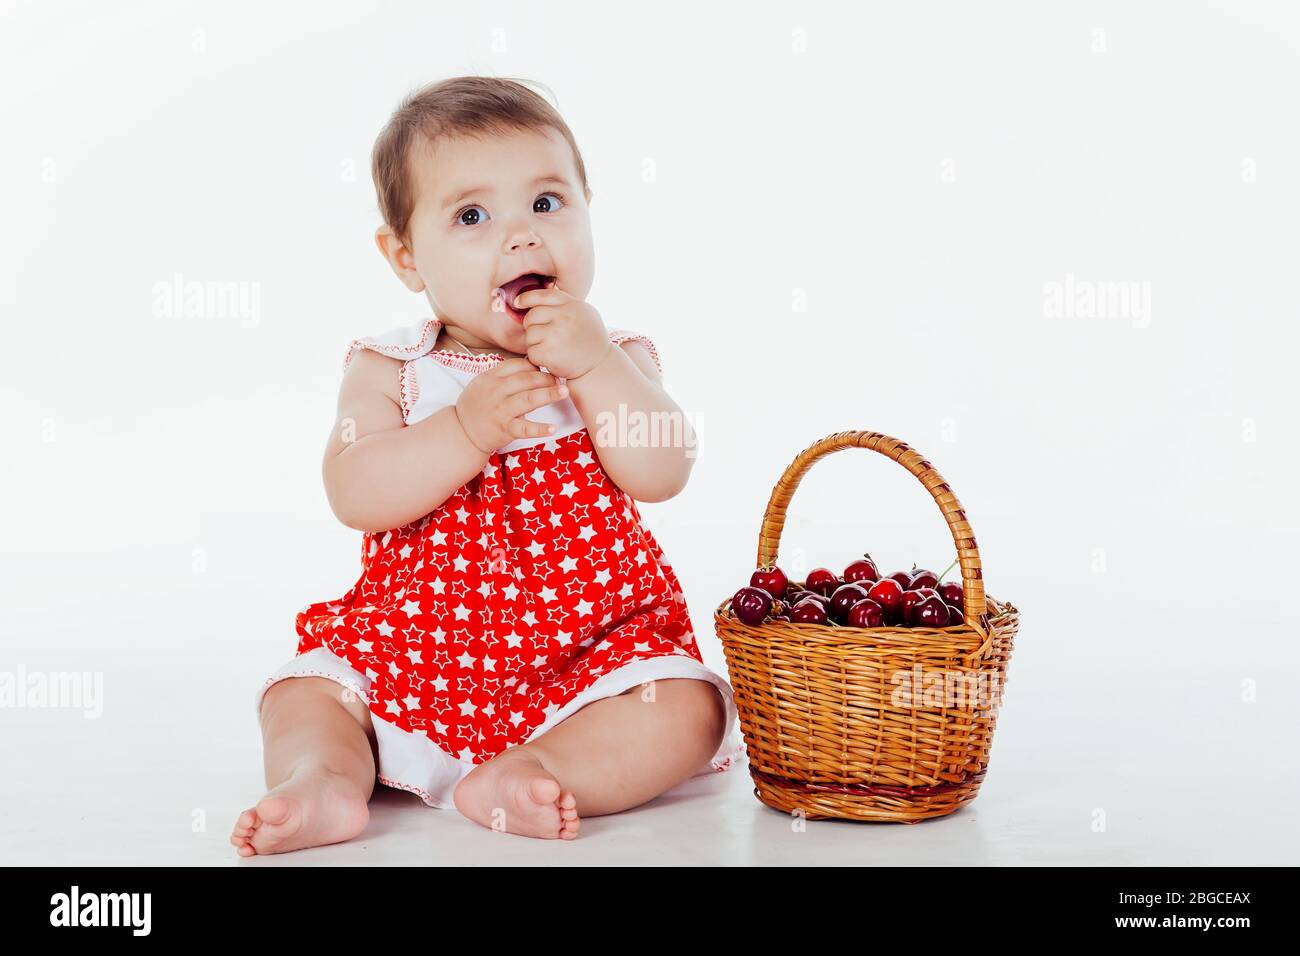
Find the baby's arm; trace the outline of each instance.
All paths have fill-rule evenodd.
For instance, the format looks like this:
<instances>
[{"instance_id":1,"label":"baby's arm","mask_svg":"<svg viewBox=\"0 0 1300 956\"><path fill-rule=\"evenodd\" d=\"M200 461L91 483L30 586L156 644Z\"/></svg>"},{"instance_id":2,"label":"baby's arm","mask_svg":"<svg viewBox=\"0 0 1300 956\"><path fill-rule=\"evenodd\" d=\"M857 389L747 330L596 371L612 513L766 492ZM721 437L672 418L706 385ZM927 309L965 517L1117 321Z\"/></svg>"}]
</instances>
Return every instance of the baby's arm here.
<instances>
[{"instance_id":1,"label":"baby's arm","mask_svg":"<svg viewBox=\"0 0 1300 956\"><path fill-rule=\"evenodd\" d=\"M523 358L507 359L476 375L462 391L456 402L408 426L401 409L399 378L402 362L367 349L359 351L350 363L340 390L337 419L325 451L322 474L333 513L347 526L364 531L382 531L410 523L434 510L483 469L493 451L517 439L541 437L553 432L554 426L525 418L527 412L565 397L552 375L539 371Z\"/></svg>"},{"instance_id":2,"label":"baby's arm","mask_svg":"<svg viewBox=\"0 0 1300 956\"><path fill-rule=\"evenodd\" d=\"M612 481L638 501L661 502L675 496L686 484L697 453L698 442L695 433L680 407L664 390L661 377L648 350L640 342L630 341L611 347L604 358L582 376L568 379L573 401L592 435L599 459ZM664 423L669 425L667 441L650 439L635 443L616 431L611 438L602 423L627 422L634 427L633 416L644 416L647 434ZM626 406L626 417L619 415L619 405Z\"/></svg>"},{"instance_id":3,"label":"baby's arm","mask_svg":"<svg viewBox=\"0 0 1300 956\"><path fill-rule=\"evenodd\" d=\"M489 456L473 444L459 422L455 406L449 406L407 427L400 403L399 378L402 362L365 348L357 352L346 371L339 393L337 419L326 447L322 469L326 493L333 512L344 525L362 531L380 531L402 526L431 512L484 467Z\"/></svg>"}]
</instances>

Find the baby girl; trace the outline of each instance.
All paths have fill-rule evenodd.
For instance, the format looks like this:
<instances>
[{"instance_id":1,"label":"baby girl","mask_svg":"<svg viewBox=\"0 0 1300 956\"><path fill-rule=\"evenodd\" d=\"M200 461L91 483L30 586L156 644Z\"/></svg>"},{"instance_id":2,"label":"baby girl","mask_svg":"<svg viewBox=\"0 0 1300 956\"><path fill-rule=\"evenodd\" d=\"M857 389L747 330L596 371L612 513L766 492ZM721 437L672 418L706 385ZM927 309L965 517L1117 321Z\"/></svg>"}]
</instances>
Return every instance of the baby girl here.
<instances>
[{"instance_id":1,"label":"baby girl","mask_svg":"<svg viewBox=\"0 0 1300 956\"><path fill-rule=\"evenodd\" d=\"M327 498L340 522L363 533L360 578L342 597L309 605L296 615L297 653L257 691L268 793L238 817L230 839L242 857L350 840L364 830L376 780L496 830L542 838L574 839L582 816L609 814L640 805L692 776L724 770L743 752L730 685L702 662L679 581L634 503L663 501L682 491L693 464L695 441L688 424L675 442L629 440L605 427L612 420L682 421L683 413L663 387L659 353L647 335L608 327L586 299L595 271L586 173L573 134L546 100L514 80L462 76L426 87L404 100L376 141L372 169L384 223L375 234L379 249L405 287L428 298L435 318L351 342L322 469Z\"/></svg>"}]
</instances>

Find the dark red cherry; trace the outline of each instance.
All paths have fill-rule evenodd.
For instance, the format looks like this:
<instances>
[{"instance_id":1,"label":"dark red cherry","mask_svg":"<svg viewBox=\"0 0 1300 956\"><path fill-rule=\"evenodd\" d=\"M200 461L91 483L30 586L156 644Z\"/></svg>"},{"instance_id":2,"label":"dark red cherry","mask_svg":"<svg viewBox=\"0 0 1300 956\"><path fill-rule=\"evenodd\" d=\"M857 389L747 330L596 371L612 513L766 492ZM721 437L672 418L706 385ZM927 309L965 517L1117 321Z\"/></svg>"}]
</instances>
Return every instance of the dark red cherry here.
<instances>
[{"instance_id":1,"label":"dark red cherry","mask_svg":"<svg viewBox=\"0 0 1300 956\"><path fill-rule=\"evenodd\" d=\"M734 594L731 602L731 606L737 617L743 623L749 626L760 625L771 609L773 597L764 590L753 587L743 587Z\"/></svg>"},{"instance_id":2,"label":"dark red cherry","mask_svg":"<svg viewBox=\"0 0 1300 956\"><path fill-rule=\"evenodd\" d=\"M964 624L964 612L958 607L948 603L948 626L958 626Z\"/></svg>"},{"instance_id":3,"label":"dark red cherry","mask_svg":"<svg viewBox=\"0 0 1300 956\"><path fill-rule=\"evenodd\" d=\"M786 575L780 568L773 565L758 568L751 575L750 586L764 590L776 599L783 596L789 583Z\"/></svg>"},{"instance_id":4,"label":"dark red cherry","mask_svg":"<svg viewBox=\"0 0 1300 956\"><path fill-rule=\"evenodd\" d=\"M936 589L946 603L960 607L963 605L963 591L961 582L941 582Z\"/></svg>"},{"instance_id":5,"label":"dark red cherry","mask_svg":"<svg viewBox=\"0 0 1300 956\"><path fill-rule=\"evenodd\" d=\"M911 588L916 589L924 587L929 588L934 588L938 583L938 576L932 571L924 569L916 569L915 567L911 573Z\"/></svg>"},{"instance_id":6,"label":"dark red cherry","mask_svg":"<svg viewBox=\"0 0 1300 956\"><path fill-rule=\"evenodd\" d=\"M833 572L826 568L816 568L808 573L805 583L806 588L828 597L841 582Z\"/></svg>"},{"instance_id":7,"label":"dark red cherry","mask_svg":"<svg viewBox=\"0 0 1300 956\"><path fill-rule=\"evenodd\" d=\"M867 598L857 602L850 607L847 617L848 625L854 627L883 627L884 617L883 608L875 601Z\"/></svg>"},{"instance_id":8,"label":"dark red cherry","mask_svg":"<svg viewBox=\"0 0 1300 956\"><path fill-rule=\"evenodd\" d=\"M938 593L933 588L915 588L904 592L901 605L902 619L906 625L911 626L914 622L915 609L923 602L932 597L938 597Z\"/></svg>"},{"instance_id":9,"label":"dark red cherry","mask_svg":"<svg viewBox=\"0 0 1300 956\"><path fill-rule=\"evenodd\" d=\"M859 583L845 583L836 588L830 598L830 609L831 616L840 621L844 621L850 608L857 602L868 597L868 588Z\"/></svg>"},{"instance_id":10,"label":"dark red cherry","mask_svg":"<svg viewBox=\"0 0 1300 956\"><path fill-rule=\"evenodd\" d=\"M933 597L927 598L915 608L913 615L914 626L937 628L948 626L949 614L948 607L936 593Z\"/></svg>"},{"instance_id":11,"label":"dark red cherry","mask_svg":"<svg viewBox=\"0 0 1300 956\"><path fill-rule=\"evenodd\" d=\"M868 591L868 597L880 605L885 612L887 620L891 611L895 611L901 608L904 589L893 577L877 581Z\"/></svg>"},{"instance_id":12,"label":"dark red cherry","mask_svg":"<svg viewBox=\"0 0 1300 956\"><path fill-rule=\"evenodd\" d=\"M790 611L790 618L792 622L826 624L828 619L823 605L815 599L809 598L798 602Z\"/></svg>"},{"instance_id":13,"label":"dark red cherry","mask_svg":"<svg viewBox=\"0 0 1300 956\"><path fill-rule=\"evenodd\" d=\"M878 580L880 576L876 565L867 553L863 557L852 562L844 569L843 578L844 583L868 582L868 585Z\"/></svg>"},{"instance_id":14,"label":"dark red cherry","mask_svg":"<svg viewBox=\"0 0 1300 956\"><path fill-rule=\"evenodd\" d=\"M911 576L909 572L903 571L897 571L887 576L887 579L891 579L897 582L904 591L910 589L911 585Z\"/></svg>"},{"instance_id":15,"label":"dark red cherry","mask_svg":"<svg viewBox=\"0 0 1300 956\"><path fill-rule=\"evenodd\" d=\"M810 599L820 604L829 614L830 606L830 597L816 592L805 592L800 600ZM799 603L798 601L793 603Z\"/></svg>"},{"instance_id":16,"label":"dark red cherry","mask_svg":"<svg viewBox=\"0 0 1300 956\"><path fill-rule=\"evenodd\" d=\"M831 598L823 594L803 588L800 592L784 599L787 604L794 605L803 600L803 598L810 597L815 601L819 601L828 607L831 606Z\"/></svg>"}]
</instances>

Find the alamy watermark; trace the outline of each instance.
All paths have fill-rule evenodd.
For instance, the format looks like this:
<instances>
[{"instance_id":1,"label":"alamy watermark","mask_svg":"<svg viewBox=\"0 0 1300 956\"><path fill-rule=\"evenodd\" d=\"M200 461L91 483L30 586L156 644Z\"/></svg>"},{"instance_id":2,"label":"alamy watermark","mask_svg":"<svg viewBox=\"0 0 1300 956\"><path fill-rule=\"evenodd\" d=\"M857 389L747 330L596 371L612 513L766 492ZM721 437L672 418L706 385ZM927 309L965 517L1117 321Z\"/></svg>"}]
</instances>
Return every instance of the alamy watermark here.
<instances>
[{"instance_id":1,"label":"alamy watermark","mask_svg":"<svg viewBox=\"0 0 1300 956\"><path fill-rule=\"evenodd\" d=\"M79 885L73 884L68 892L55 893L50 899L49 924L54 927L130 927L134 936L148 936L151 931L151 892L83 892Z\"/></svg>"},{"instance_id":2,"label":"alamy watermark","mask_svg":"<svg viewBox=\"0 0 1300 956\"><path fill-rule=\"evenodd\" d=\"M697 456L698 437L691 423L699 421L699 417L682 412L629 410L626 403L619 403L617 413L603 411L597 414L596 443L602 447L684 447L686 458L693 458Z\"/></svg>"},{"instance_id":3,"label":"alamy watermark","mask_svg":"<svg viewBox=\"0 0 1300 956\"><path fill-rule=\"evenodd\" d=\"M158 281L152 288L152 314L160 318L238 319L243 328L255 328L260 322L261 283L254 281L210 281L188 280L177 272L170 281Z\"/></svg>"},{"instance_id":4,"label":"alamy watermark","mask_svg":"<svg viewBox=\"0 0 1300 956\"><path fill-rule=\"evenodd\" d=\"M926 670L918 663L910 669L895 671L890 682L896 686L891 695L891 705L898 708L941 709L971 709L993 712L1001 705L1003 682L1000 673L981 671L972 672L936 669Z\"/></svg>"},{"instance_id":5,"label":"alamy watermark","mask_svg":"<svg viewBox=\"0 0 1300 956\"><path fill-rule=\"evenodd\" d=\"M0 671L0 708L61 709L82 709L84 717L96 719L103 714L103 672L58 672L30 671L20 662L16 672Z\"/></svg>"},{"instance_id":6,"label":"alamy watermark","mask_svg":"<svg viewBox=\"0 0 1300 956\"><path fill-rule=\"evenodd\" d=\"M1044 283L1044 316L1048 318L1117 319L1130 319L1133 328L1146 328L1151 323L1151 281L1104 281L1076 279L1072 273L1067 273L1063 282L1054 280Z\"/></svg>"}]
</instances>

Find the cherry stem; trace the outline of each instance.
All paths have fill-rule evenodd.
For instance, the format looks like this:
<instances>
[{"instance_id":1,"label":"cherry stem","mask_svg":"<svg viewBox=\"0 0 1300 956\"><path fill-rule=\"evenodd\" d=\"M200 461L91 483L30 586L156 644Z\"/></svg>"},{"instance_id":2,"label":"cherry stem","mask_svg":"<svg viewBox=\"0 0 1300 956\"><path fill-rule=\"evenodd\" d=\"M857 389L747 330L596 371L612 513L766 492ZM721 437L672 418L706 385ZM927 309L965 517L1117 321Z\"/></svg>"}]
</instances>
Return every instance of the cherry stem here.
<instances>
[{"instance_id":1,"label":"cherry stem","mask_svg":"<svg viewBox=\"0 0 1300 956\"><path fill-rule=\"evenodd\" d=\"M951 563L939 577L939 581L942 583L943 579L952 568L953 566L957 564L958 559L954 558L953 562Z\"/></svg>"}]
</instances>

